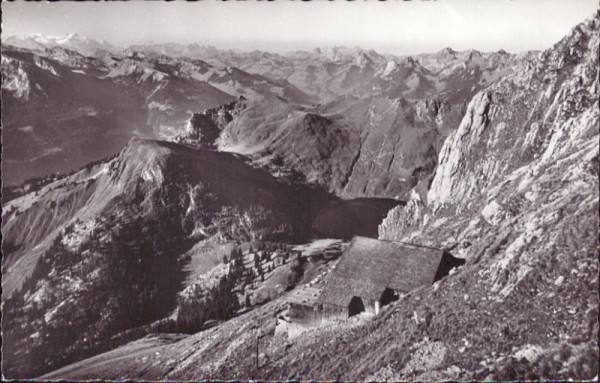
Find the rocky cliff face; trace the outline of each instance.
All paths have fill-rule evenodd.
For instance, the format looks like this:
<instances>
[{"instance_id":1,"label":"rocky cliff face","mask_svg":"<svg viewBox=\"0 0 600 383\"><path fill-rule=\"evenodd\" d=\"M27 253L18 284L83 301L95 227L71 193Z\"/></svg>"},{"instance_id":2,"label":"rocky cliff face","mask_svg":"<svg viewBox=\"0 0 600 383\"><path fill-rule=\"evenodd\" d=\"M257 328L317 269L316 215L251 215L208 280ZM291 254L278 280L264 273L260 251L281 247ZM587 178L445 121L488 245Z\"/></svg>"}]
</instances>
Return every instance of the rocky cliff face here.
<instances>
[{"instance_id":1,"label":"rocky cliff face","mask_svg":"<svg viewBox=\"0 0 600 383\"><path fill-rule=\"evenodd\" d=\"M186 126L185 132L177 137L175 141L196 147L201 147L215 149L219 138L224 127L240 114L246 107L246 99L241 95L238 100L215 108L208 109L201 113L194 113Z\"/></svg>"}]
</instances>

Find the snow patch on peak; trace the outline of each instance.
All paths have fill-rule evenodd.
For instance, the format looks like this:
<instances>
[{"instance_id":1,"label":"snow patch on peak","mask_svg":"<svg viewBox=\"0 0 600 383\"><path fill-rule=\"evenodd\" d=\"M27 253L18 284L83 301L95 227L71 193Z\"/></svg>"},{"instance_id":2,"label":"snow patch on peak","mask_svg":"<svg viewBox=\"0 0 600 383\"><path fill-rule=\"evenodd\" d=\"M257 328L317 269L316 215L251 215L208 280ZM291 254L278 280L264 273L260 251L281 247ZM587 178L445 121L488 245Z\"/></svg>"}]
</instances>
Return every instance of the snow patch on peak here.
<instances>
[{"instance_id":1,"label":"snow patch on peak","mask_svg":"<svg viewBox=\"0 0 600 383\"><path fill-rule=\"evenodd\" d=\"M99 41L90 39L86 37L72 33L65 36L48 36L37 34L25 39L14 39L17 41L17 45L21 46L34 44L37 44L44 48L64 47L86 55L91 55L95 54L99 51L106 51L113 52L117 50L117 48L103 40Z\"/></svg>"}]
</instances>

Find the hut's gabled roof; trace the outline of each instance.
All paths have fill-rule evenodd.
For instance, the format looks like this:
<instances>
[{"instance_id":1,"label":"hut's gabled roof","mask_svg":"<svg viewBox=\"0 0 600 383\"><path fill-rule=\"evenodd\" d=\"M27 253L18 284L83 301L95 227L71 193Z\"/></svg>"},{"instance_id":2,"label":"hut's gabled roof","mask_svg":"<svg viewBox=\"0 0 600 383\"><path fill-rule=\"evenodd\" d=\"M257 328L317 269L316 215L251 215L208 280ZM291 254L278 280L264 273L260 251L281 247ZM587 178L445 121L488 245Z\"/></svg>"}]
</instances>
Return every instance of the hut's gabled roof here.
<instances>
[{"instance_id":1,"label":"hut's gabled roof","mask_svg":"<svg viewBox=\"0 0 600 383\"><path fill-rule=\"evenodd\" d=\"M383 241L362 237L355 237L352 241L333 271L325 279L321 294L318 300L321 303L335 304L341 306L347 306L353 296L361 297L373 300L378 300L384 290L388 287L398 292L407 292L423 285L432 284L444 254L442 250L429 247L397 242Z\"/></svg>"}]
</instances>

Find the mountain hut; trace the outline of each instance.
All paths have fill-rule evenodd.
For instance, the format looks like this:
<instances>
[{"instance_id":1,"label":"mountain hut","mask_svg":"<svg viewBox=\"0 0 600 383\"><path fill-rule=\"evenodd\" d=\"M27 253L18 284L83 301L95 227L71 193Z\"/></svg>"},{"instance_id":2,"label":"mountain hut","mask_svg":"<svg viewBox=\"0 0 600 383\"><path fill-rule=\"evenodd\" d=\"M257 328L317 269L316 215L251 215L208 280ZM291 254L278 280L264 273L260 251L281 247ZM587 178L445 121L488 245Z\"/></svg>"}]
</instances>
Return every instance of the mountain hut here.
<instances>
[{"instance_id":1,"label":"mountain hut","mask_svg":"<svg viewBox=\"0 0 600 383\"><path fill-rule=\"evenodd\" d=\"M362 312L378 314L382 306L398 299L398 295L408 292L421 286L431 285L448 274L451 269L466 263L463 259L455 258L445 251L430 247L406 243L379 240L362 237L355 237L332 272L325 279L323 287L315 306L319 308L324 320L345 320Z\"/></svg>"}]
</instances>

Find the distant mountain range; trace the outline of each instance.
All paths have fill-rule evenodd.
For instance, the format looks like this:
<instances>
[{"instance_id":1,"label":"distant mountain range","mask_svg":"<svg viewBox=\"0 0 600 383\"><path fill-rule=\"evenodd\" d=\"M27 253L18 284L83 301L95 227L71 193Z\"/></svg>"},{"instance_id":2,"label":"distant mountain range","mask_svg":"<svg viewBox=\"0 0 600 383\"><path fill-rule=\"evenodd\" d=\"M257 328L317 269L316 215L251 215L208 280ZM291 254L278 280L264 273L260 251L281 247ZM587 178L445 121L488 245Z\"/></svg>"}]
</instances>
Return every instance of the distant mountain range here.
<instances>
[{"instance_id":1,"label":"distant mountain range","mask_svg":"<svg viewBox=\"0 0 600 383\"><path fill-rule=\"evenodd\" d=\"M22 38L14 36L8 36L4 38L2 43L7 45L34 50L43 50L50 48L60 47L76 51L83 55L90 56L103 52L108 52L115 53L119 51L119 48L103 40L90 39L76 34L69 34L65 36L46 36L39 34L28 37Z\"/></svg>"}]
</instances>

